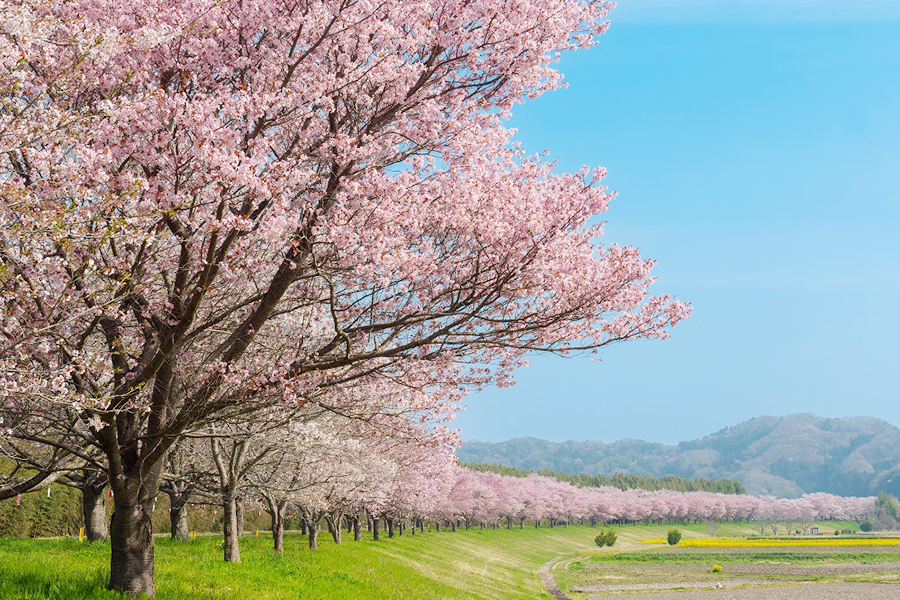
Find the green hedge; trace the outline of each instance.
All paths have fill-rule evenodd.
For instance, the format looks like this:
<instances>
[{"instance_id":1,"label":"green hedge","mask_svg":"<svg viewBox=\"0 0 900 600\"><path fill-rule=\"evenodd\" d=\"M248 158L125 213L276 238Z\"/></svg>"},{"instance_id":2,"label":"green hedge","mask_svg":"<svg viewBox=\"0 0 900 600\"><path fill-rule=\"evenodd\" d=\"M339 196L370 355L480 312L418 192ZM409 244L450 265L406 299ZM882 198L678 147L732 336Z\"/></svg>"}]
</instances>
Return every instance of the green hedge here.
<instances>
[{"instance_id":1,"label":"green hedge","mask_svg":"<svg viewBox=\"0 0 900 600\"><path fill-rule=\"evenodd\" d=\"M52 484L49 498L46 489L21 496L21 502L17 505L16 498L0 501L0 537L77 537L80 528L84 525L80 491L58 484ZM222 532L222 510L220 506L206 506L194 504L188 507L188 521L190 530L200 532ZM154 533L170 534L170 523L168 513L169 504L167 495L160 494L152 518ZM245 510L245 531L251 533L269 531L270 519L267 513L254 508ZM289 528L299 528L299 516L290 515L286 523ZM108 514L111 518L112 509L107 489L104 493Z\"/></svg>"},{"instance_id":2,"label":"green hedge","mask_svg":"<svg viewBox=\"0 0 900 600\"><path fill-rule=\"evenodd\" d=\"M16 498L0 501L0 537L36 537L77 536L79 529L83 524L80 492L62 485L54 484L50 486L50 498L45 490L21 495L21 503L17 505Z\"/></svg>"}]
</instances>

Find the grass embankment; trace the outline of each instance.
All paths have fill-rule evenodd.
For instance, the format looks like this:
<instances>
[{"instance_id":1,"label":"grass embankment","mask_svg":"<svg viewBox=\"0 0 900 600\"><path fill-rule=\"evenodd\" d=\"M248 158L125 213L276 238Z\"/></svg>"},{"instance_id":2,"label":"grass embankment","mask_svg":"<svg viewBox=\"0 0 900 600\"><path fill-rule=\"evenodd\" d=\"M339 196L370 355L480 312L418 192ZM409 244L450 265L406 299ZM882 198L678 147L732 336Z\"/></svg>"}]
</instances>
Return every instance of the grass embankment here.
<instances>
[{"instance_id":1,"label":"grass embankment","mask_svg":"<svg viewBox=\"0 0 900 600\"><path fill-rule=\"evenodd\" d=\"M216 546L221 537L198 538L191 542L177 543L167 539L156 539L156 587L158 600L223 600L232 598L327 600L435 599L504 600L547 598L536 572L541 564L560 554L590 549L597 530L589 527L558 527L551 529L443 531L387 539L333 544L328 536L320 536L320 551L308 551L304 536L287 535L284 556L271 552L271 541L261 530L258 539L252 536L241 539L242 564L225 564ZM52 540L0 539L0 598L70 600L120 598L104 589L108 578L109 544L81 544L72 539Z\"/></svg>"},{"instance_id":2,"label":"grass embankment","mask_svg":"<svg viewBox=\"0 0 900 600\"><path fill-rule=\"evenodd\" d=\"M220 537L199 537L191 542L179 543L163 538L156 539L156 574L157 596L160 600L224 600L233 598L327 600L420 600L527 600L548 598L536 573L541 564L561 555L579 555L598 550L592 540L601 528L569 527L429 532L381 540L333 544L327 535L320 536L320 551L308 551L304 536L287 535L284 555L273 554L267 532L259 531L259 539L251 535L241 540L242 564L232 565L221 561ZM0 597L21 600L86 600L119 598L104 589L108 578L109 544L80 544L73 539L52 540L0 539ZM664 536L671 525L615 526L618 536L614 551L647 548L640 542ZM695 525L677 526L686 539L700 539L715 535L741 536L754 533L747 524Z\"/></svg>"}]
</instances>

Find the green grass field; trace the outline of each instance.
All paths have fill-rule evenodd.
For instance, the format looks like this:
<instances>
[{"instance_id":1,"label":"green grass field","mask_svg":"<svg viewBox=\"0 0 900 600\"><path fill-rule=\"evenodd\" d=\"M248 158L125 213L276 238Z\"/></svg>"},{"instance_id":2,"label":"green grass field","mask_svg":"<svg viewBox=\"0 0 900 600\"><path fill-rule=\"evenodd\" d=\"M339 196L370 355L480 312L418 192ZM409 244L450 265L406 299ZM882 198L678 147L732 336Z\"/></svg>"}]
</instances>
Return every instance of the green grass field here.
<instances>
[{"instance_id":1,"label":"green grass field","mask_svg":"<svg viewBox=\"0 0 900 600\"><path fill-rule=\"evenodd\" d=\"M261 530L259 539L249 536L241 540L242 564L225 564L217 547L218 537L198 538L194 542L178 543L162 538L156 541L156 575L157 599L222 600L235 598L327 600L390 599L529 599L546 597L536 573L540 564L563 553L591 548L593 535L590 527L542 529L434 532L391 539L335 544L322 535L318 552L308 551L304 536L287 535L284 556L271 552L271 541ZM119 597L103 589L108 577L109 546L104 544L80 544L75 540L4 539L0 541L0 598L69 600Z\"/></svg>"},{"instance_id":2,"label":"green grass field","mask_svg":"<svg viewBox=\"0 0 900 600\"><path fill-rule=\"evenodd\" d=\"M810 538L748 539L745 525L721 525L716 538L707 536L695 526L678 527L686 540L706 538L702 547L643 542L635 549L632 538L621 547L567 555L554 562L550 571L557 585L573 599L596 597L600 594L625 594L672 590L690 591L711 588L819 583L853 582L877 584L896 584L900 579L900 540L895 536L830 535L834 529L853 529L852 523L833 522L819 528L826 534ZM816 542L815 546L803 546L808 542ZM772 541L771 546L760 542Z\"/></svg>"},{"instance_id":3,"label":"green grass field","mask_svg":"<svg viewBox=\"0 0 900 600\"><path fill-rule=\"evenodd\" d=\"M156 542L156 589L159 600L223 600L231 598L329 600L435 599L506 600L548 598L536 573L541 564L561 555L576 555L597 549L592 540L599 528L575 526L569 527L428 532L389 539L333 544L327 536L320 536L320 551L308 551L304 536L287 535L284 555L273 554L267 531L241 539L242 564L225 564L216 546L220 537L199 537L191 542L179 543L159 537ZM109 546L69 540L0 539L0 598L74 600L120 597L104 590L108 575ZM617 550L639 549L641 541L664 536L671 525L618 526ZM749 535L754 529L742 524L723 524L716 527L715 535ZM712 533L706 525L678 526L686 538L708 537Z\"/></svg>"}]
</instances>

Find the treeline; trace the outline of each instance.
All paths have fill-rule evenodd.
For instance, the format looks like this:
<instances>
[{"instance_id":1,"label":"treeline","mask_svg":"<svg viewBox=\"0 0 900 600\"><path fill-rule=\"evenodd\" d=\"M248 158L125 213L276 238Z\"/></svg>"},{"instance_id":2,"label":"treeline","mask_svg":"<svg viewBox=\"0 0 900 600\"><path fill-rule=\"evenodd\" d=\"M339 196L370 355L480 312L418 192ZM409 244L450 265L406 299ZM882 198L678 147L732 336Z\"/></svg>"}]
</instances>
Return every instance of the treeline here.
<instances>
[{"instance_id":1,"label":"treeline","mask_svg":"<svg viewBox=\"0 0 900 600\"><path fill-rule=\"evenodd\" d=\"M81 494L77 489L54 483L50 486L51 494L46 494L46 488L36 492L22 494L17 498L0 500L0 537L34 538L45 537L77 537L80 528L86 526ZM220 506L192 502L186 516L189 530L199 532L213 532L222 530L223 512ZM169 499L162 493L150 512L154 533L170 534ZM244 516L246 531L265 530L270 529L270 517L257 507L246 511ZM286 520L285 528L299 530L301 526L299 516L290 515ZM108 520L112 513L112 501L106 489L103 502Z\"/></svg>"},{"instance_id":2,"label":"treeline","mask_svg":"<svg viewBox=\"0 0 900 600\"><path fill-rule=\"evenodd\" d=\"M642 489L651 491L668 490L684 492L701 491L725 494L745 494L746 490L742 483L734 479L726 479L688 478L671 475L656 477L619 473L608 476L604 475L570 474L548 470L530 471L497 464L461 463L463 467L482 472L492 472L507 476L524 477L534 474L549 477L583 487L615 487L622 490L635 489Z\"/></svg>"}]
</instances>

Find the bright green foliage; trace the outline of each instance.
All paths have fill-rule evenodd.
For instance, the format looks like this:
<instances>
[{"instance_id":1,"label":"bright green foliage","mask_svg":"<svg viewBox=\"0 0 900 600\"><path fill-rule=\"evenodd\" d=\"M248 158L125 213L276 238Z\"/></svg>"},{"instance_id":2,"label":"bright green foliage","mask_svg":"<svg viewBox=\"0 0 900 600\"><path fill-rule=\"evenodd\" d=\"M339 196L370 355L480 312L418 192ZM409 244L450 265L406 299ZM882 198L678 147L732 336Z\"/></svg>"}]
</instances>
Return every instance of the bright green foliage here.
<instances>
[{"instance_id":1,"label":"bright green foliage","mask_svg":"<svg viewBox=\"0 0 900 600\"><path fill-rule=\"evenodd\" d=\"M669 545L674 545L678 544L681 540L682 536L681 532L676 529L668 530L667 536L667 540Z\"/></svg>"},{"instance_id":2,"label":"bright green foliage","mask_svg":"<svg viewBox=\"0 0 900 600\"><path fill-rule=\"evenodd\" d=\"M900 503L896 497L886 492L879 492L877 499L877 503L879 508L896 521L900 521Z\"/></svg>"},{"instance_id":3,"label":"bright green foliage","mask_svg":"<svg viewBox=\"0 0 900 600\"><path fill-rule=\"evenodd\" d=\"M602 530L594 539L596 545L601 547L606 546L613 546L617 539L617 535L614 529L609 529L607 530Z\"/></svg>"}]
</instances>

